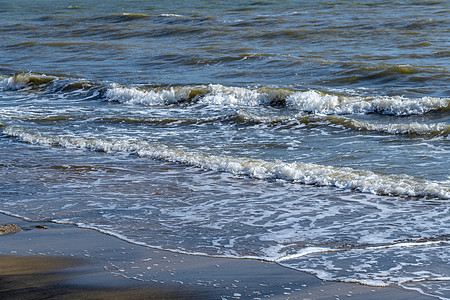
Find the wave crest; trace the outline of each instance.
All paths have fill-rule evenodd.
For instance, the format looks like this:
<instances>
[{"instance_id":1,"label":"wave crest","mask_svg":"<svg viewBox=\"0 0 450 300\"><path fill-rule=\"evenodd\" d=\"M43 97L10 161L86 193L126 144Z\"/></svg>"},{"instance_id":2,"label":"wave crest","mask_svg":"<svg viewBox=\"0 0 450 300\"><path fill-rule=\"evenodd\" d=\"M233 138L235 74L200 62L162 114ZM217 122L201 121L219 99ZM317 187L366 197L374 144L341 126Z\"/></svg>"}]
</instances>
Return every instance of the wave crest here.
<instances>
[{"instance_id":1,"label":"wave crest","mask_svg":"<svg viewBox=\"0 0 450 300\"><path fill-rule=\"evenodd\" d=\"M90 91L94 88L100 92L100 96L108 101L115 101L123 104L152 106L159 105L199 104L212 106L229 107L248 107L263 106L282 107L314 114L334 115L359 114L368 114L373 113L400 116L419 115L434 111L450 109L450 98L423 97L419 98L408 98L401 96L380 96L368 97L337 94L315 90L300 91L289 88L263 87L231 87L218 84L156 88L122 86L115 83L107 85L74 78L53 76L29 72L27 73L17 73L10 76L0 76L0 90L19 90L23 89L30 90L45 90L49 92L64 92L76 90Z\"/></svg>"},{"instance_id":2,"label":"wave crest","mask_svg":"<svg viewBox=\"0 0 450 300\"><path fill-rule=\"evenodd\" d=\"M337 115L313 115L289 116L273 116L257 115L244 110L240 110L234 115L234 119L240 122L247 123L273 125L273 126L280 125L286 126L286 125L294 127L300 124L302 125L315 126L336 126L350 129L358 131L371 131L389 134L413 135L446 136L450 135L450 124L444 122L428 124L414 122L412 123L397 123L385 124L373 123Z\"/></svg>"},{"instance_id":3,"label":"wave crest","mask_svg":"<svg viewBox=\"0 0 450 300\"><path fill-rule=\"evenodd\" d=\"M375 194L388 195L437 197L443 199L450 199L450 182L446 181L440 182L417 178L406 175L383 174L370 171L341 167L326 166L312 163L288 163L280 161L266 161L259 159L211 155L180 149L173 149L165 145L152 144L142 140L125 139L121 140L113 140L98 138L73 137L60 135L54 136L31 132L25 128L8 126L2 131L5 135L16 137L23 141L30 143L49 145L68 148L83 149L112 153L117 152L124 152L133 153L143 157L149 157L198 167L210 170L228 172L260 179L280 179L307 184L312 184L326 186L333 186L344 189L350 189Z\"/></svg>"},{"instance_id":4,"label":"wave crest","mask_svg":"<svg viewBox=\"0 0 450 300\"><path fill-rule=\"evenodd\" d=\"M361 114L376 113L399 116L416 115L420 115L435 110L445 108L450 109L450 98L440 98L426 97L411 99L400 96L395 96L391 97L385 96L372 97L348 96L340 96L322 93L315 91L308 91L306 92L298 92L289 96L287 100L288 105L294 108L313 113L330 114Z\"/></svg>"},{"instance_id":5,"label":"wave crest","mask_svg":"<svg viewBox=\"0 0 450 300\"><path fill-rule=\"evenodd\" d=\"M12 76L5 77L1 78L0 83L0 88L3 90L17 90L35 86L36 87L42 86L54 81L57 77L34 73L28 72L30 73L16 73Z\"/></svg>"},{"instance_id":6,"label":"wave crest","mask_svg":"<svg viewBox=\"0 0 450 300\"><path fill-rule=\"evenodd\" d=\"M173 87L162 89L148 89L132 87L124 87L114 84L106 91L106 98L110 101L117 101L124 104L143 105L166 105L184 103L199 103L207 105L224 106L235 106L248 107L264 105L279 107L279 106L316 114L363 114L376 113L399 116L420 115L436 110L450 108L450 98L442 98L425 97L413 99L397 96L390 97L386 96L370 97L336 95L313 90L305 91L297 91L285 88L252 88L230 87L214 84L195 86Z\"/></svg>"},{"instance_id":7,"label":"wave crest","mask_svg":"<svg viewBox=\"0 0 450 300\"><path fill-rule=\"evenodd\" d=\"M100 89L103 85L91 82L87 80L80 79L61 76L56 76L37 73L29 72L19 72L21 73L16 73L11 76L4 76L0 77L0 90L28 90L47 91L51 93L60 92L64 93L76 90L81 90L88 91L95 87Z\"/></svg>"}]
</instances>

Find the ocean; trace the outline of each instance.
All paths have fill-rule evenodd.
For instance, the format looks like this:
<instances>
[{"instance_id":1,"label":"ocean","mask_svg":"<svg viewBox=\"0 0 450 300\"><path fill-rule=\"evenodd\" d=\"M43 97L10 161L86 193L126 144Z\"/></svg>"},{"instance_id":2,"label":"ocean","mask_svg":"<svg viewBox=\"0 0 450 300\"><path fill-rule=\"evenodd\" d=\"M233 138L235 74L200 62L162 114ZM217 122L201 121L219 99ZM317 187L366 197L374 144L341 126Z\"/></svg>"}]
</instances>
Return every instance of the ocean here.
<instances>
[{"instance_id":1,"label":"ocean","mask_svg":"<svg viewBox=\"0 0 450 300\"><path fill-rule=\"evenodd\" d=\"M450 113L450 2L437 0L249 1L178 0L172 1L56 1L2 0L0 14L0 212L37 221L48 220L92 228L138 244L187 254L264 260L313 274L322 279L378 286L395 285L441 299L450 299Z\"/></svg>"}]
</instances>

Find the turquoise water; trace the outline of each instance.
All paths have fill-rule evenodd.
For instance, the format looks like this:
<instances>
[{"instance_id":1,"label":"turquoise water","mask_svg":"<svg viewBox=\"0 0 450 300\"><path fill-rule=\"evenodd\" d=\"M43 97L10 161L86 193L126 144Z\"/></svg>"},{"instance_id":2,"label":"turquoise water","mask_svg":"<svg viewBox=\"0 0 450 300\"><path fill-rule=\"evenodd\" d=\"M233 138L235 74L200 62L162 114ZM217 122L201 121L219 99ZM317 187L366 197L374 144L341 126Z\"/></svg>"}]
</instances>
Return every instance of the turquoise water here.
<instances>
[{"instance_id":1,"label":"turquoise water","mask_svg":"<svg viewBox=\"0 0 450 300\"><path fill-rule=\"evenodd\" d=\"M450 4L446 1L260 1L242 4L235 1L115 1L64 3L56 1L5 1L0 10L0 160L1 188L0 210L34 220L52 220L92 228L147 246L194 254L261 259L313 273L320 278L376 285L397 285L444 299L450 298L449 239L450 158L449 19Z\"/></svg>"}]
</instances>

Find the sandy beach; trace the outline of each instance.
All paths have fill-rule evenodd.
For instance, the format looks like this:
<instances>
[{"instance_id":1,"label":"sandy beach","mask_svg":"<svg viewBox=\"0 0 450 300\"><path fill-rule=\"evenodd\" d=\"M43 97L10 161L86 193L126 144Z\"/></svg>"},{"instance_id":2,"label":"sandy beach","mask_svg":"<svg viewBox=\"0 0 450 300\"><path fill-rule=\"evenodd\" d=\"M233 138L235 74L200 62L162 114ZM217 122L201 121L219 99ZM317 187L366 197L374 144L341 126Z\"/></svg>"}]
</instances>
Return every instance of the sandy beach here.
<instances>
[{"instance_id":1,"label":"sandy beach","mask_svg":"<svg viewBox=\"0 0 450 300\"><path fill-rule=\"evenodd\" d=\"M75 226L48 222L29 222L0 213L0 225L16 224L22 231L0 236L0 299L205 299L383 299L432 299L418 293L395 287L373 287L356 284L322 281L309 274L285 268L274 263L244 259L229 259L179 254L132 244L114 237L92 230L79 228Z\"/></svg>"}]
</instances>

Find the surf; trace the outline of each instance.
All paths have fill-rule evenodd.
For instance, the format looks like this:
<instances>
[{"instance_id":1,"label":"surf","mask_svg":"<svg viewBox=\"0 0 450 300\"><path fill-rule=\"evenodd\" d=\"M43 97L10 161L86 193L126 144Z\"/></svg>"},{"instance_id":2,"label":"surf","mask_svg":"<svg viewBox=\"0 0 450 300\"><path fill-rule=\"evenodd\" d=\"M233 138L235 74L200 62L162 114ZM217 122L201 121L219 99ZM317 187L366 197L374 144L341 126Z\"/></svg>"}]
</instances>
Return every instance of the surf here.
<instances>
[{"instance_id":1,"label":"surf","mask_svg":"<svg viewBox=\"0 0 450 300\"><path fill-rule=\"evenodd\" d=\"M109 139L103 138L60 135L46 135L34 130L16 126L7 126L2 133L28 143L68 148L111 153L124 152L150 158L162 160L219 172L227 172L264 180L282 180L311 185L332 186L342 189L349 189L361 192L382 195L390 195L408 197L433 197L443 199L450 199L450 181L433 181L402 174L386 174L369 171L343 167L336 167L317 164L300 162L288 163L281 161L268 161L254 158L214 155L181 148L172 148L166 145L150 143L142 139Z\"/></svg>"}]
</instances>

